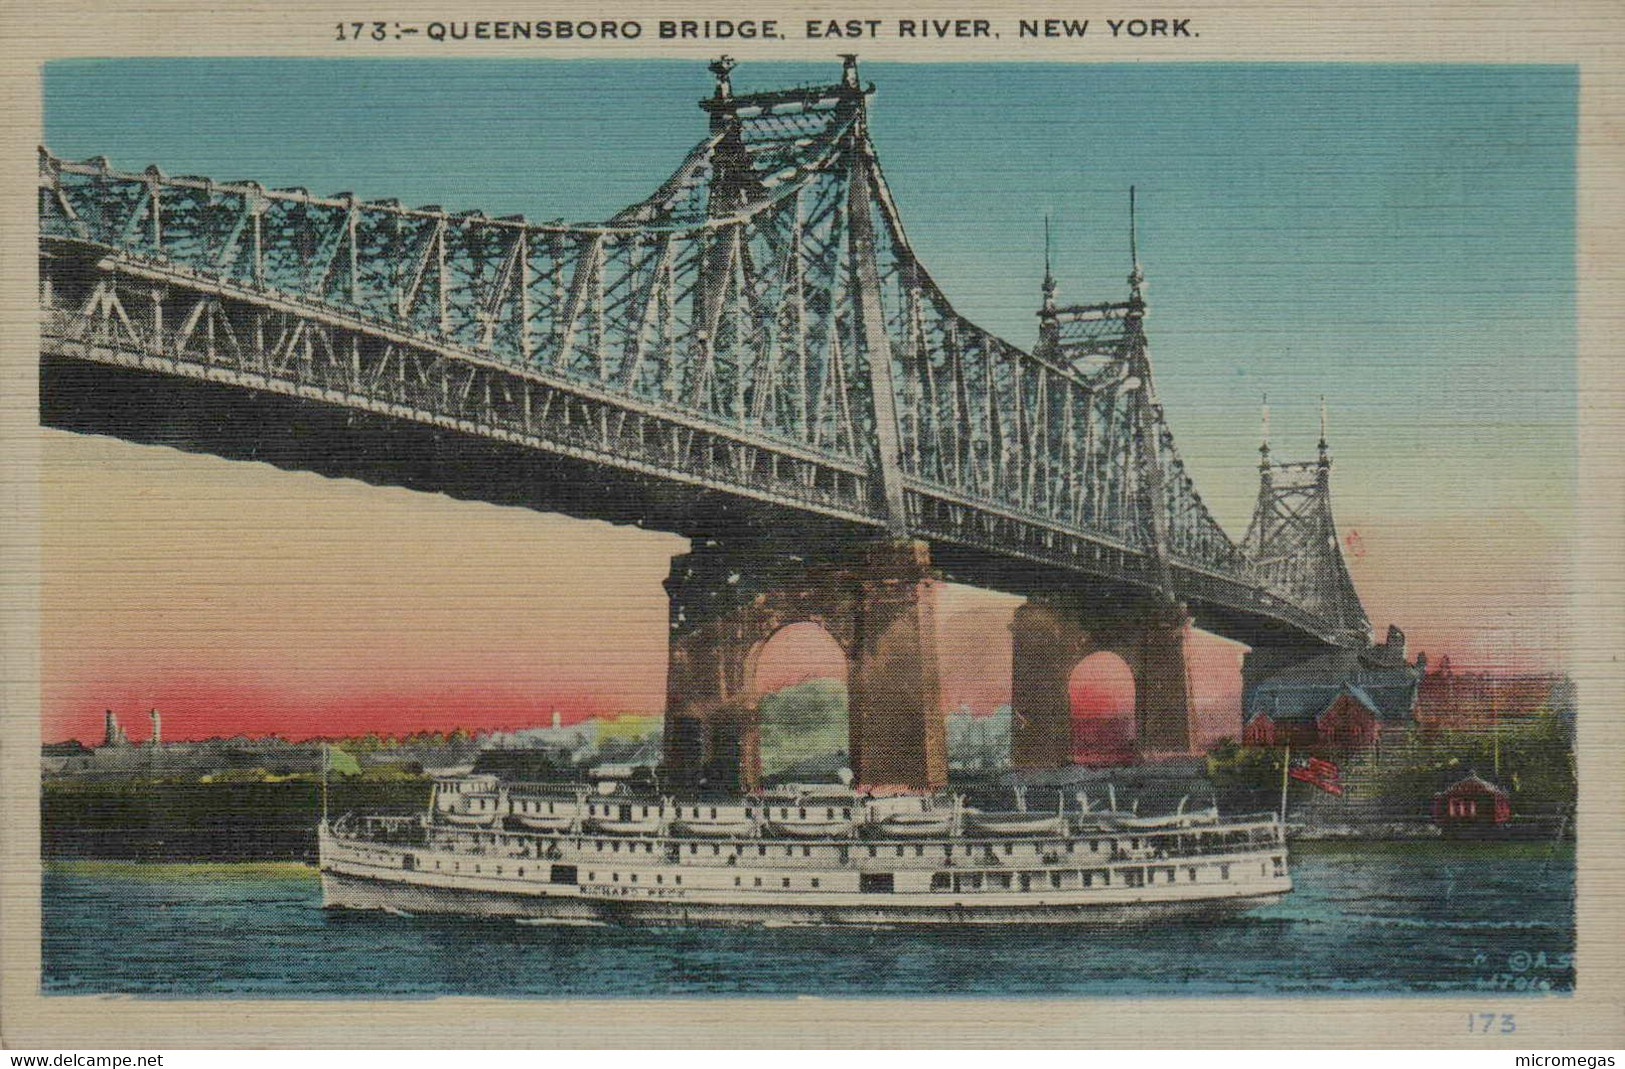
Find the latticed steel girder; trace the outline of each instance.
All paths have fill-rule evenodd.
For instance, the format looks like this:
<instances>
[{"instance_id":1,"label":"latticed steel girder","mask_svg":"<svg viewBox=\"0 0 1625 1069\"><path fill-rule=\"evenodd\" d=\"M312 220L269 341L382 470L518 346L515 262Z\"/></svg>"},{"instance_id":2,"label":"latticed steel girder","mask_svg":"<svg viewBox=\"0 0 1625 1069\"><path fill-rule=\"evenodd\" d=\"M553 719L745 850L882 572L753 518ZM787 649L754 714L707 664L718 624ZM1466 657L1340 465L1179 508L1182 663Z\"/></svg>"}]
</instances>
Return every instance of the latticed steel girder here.
<instances>
[{"instance_id":1,"label":"latticed steel girder","mask_svg":"<svg viewBox=\"0 0 1625 1069\"><path fill-rule=\"evenodd\" d=\"M1330 497L1331 457L1322 439L1318 461L1271 463L1266 449L1255 512L1242 546L1250 576L1259 587L1280 592L1327 623L1336 635L1369 637L1370 625L1342 555Z\"/></svg>"},{"instance_id":2,"label":"latticed steel girder","mask_svg":"<svg viewBox=\"0 0 1625 1069\"><path fill-rule=\"evenodd\" d=\"M104 159L70 163L40 151L41 245L97 262L93 291L61 295L51 308L47 343L89 359L157 359L179 374L239 375L246 386L318 392L326 399L535 439L537 447L586 449L681 480L706 482L891 530L1000 549L1185 595L1197 589L1245 612L1265 607L1313 634L1328 633L1313 583L1253 568L1206 509L1179 457L1153 389L1139 301L1066 309L1037 351L1024 351L959 316L912 252L867 132L865 91L852 67L838 84L735 97L723 67L716 96L704 101L711 132L652 196L598 224L541 223L193 177L118 171Z\"/></svg>"}]
</instances>

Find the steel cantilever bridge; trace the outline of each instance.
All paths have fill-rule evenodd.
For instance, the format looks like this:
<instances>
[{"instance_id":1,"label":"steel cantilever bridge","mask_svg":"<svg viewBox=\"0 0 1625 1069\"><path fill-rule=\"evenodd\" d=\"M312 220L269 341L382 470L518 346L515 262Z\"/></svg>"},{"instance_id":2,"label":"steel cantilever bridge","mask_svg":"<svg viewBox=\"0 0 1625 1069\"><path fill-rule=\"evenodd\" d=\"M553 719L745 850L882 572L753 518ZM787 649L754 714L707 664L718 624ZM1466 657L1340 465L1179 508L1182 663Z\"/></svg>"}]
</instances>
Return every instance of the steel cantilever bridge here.
<instances>
[{"instance_id":1,"label":"steel cantilever bridge","mask_svg":"<svg viewBox=\"0 0 1625 1069\"><path fill-rule=\"evenodd\" d=\"M850 56L839 83L736 96L727 59L715 62L708 134L652 196L597 224L547 223L186 176L119 172L104 159L70 163L41 150L42 419L45 424L675 532L693 540L668 579L672 627L666 762L673 778L750 785L757 776L754 656L780 626L818 621L848 652L853 766L863 782L939 783L946 772L929 592L940 577L1027 596L1014 624L1015 759L1028 767L1064 763L1071 749L1066 675L1090 651L1117 651L1135 674L1142 747L1160 752L1189 746L1184 636L1191 624L1245 642L1276 665L1335 646L1365 646L1370 627L1337 548L1324 440L1317 461L1280 465L1264 449L1258 511L1239 544L1214 520L1184 467L1154 388L1137 261L1124 300L1059 308L1047 271L1036 347L1025 351L960 316L913 253L866 127L869 95Z\"/></svg>"}]
</instances>

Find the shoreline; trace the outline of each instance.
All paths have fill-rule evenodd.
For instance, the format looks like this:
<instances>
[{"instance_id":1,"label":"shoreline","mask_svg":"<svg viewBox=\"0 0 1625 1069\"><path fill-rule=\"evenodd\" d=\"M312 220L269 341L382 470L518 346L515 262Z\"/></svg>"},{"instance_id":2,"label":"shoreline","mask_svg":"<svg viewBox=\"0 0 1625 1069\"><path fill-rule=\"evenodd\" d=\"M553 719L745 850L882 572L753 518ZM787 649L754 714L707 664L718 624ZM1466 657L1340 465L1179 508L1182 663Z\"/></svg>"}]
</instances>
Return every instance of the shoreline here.
<instances>
[{"instance_id":1,"label":"shoreline","mask_svg":"<svg viewBox=\"0 0 1625 1069\"><path fill-rule=\"evenodd\" d=\"M317 857L316 827L321 815L320 784L308 781L224 782L155 785L129 782L68 783L47 780L40 795L42 859L123 861L150 863L312 863ZM1426 820L1385 819L1339 820L1344 814L1307 810L1288 816L1289 838L1294 845L1321 842L1450 842L1454 838ZM414 777L381 782L345 778L331 784L330 811L420 812L430 780ZM1561 825L1552 817L1514 817L1512 826L1481 835L1481 841L1574 842L1574 821ZM1231 809L1246 808L1244 802L1231 800Z\"/></svg>"}]
</instances>

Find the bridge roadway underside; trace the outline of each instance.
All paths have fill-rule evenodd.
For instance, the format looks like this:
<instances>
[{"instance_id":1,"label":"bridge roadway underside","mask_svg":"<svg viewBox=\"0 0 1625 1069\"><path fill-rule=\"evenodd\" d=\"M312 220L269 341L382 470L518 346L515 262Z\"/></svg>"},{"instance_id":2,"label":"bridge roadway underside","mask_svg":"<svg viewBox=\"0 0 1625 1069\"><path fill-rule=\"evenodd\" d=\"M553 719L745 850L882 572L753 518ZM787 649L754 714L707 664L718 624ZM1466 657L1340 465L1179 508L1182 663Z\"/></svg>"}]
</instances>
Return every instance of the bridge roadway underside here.
<instances>
[{"instance_id":1,"label":"bridge roadway underside","mask_svg":"<svg viewBox=\"0 0 1625 1069\"><path fill-rule=\"evenodd\" d=\"M807 531L811 539L822 541L861 538L866 533L853 525L705 488L663 479L475 434L276 392L49 354L41 360L40 415L44 426L238 460L257 461L286 469L446 495L454 498L636 526L698 539L741 528Z\"/></svg>"},{"instance_id":2,"label":"bridge roadway underside","mask_svg":"<svg viewBox=\"0 0 1625 1069\"><path fill-rule=\"evenodd\" d=\"M1278 669L1327 649L1323 643L1274 619L1212 605L1167 606L1143 588L1046 564L939 541L885 539L882 530L717 490L642 474L466 432L242 386L47 353L41 359L40 410L42 425L343 478L674 533L692 540L693 552L677 557L667 584L672 606L666 759L676 779L738 787L753 785L759 770L753 688L754 656L778 628L804 619L819 622L848 652L853 767L861 782L936 786L946 778L946 752L938 697L932 586L942 579L1029 598L1014 622L1013 756L1018 767L1050 767L1070 761L1069 673L1082 658L1103 649L1121 655L1134 675L1141 748L1148 752L1178 752L1189 747L1190 690L1184 647L1192 625L1250 645L1248 676Z\"/></svg>"}]
</instances>

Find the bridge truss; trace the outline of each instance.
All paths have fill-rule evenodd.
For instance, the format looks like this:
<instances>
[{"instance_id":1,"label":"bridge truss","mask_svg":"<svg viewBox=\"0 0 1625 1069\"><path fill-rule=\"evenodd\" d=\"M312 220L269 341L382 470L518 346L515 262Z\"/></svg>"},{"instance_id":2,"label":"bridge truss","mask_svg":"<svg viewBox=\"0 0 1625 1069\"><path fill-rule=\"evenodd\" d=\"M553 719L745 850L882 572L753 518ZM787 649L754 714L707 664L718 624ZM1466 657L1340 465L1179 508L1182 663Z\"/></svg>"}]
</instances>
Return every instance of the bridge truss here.
<instances>
[{"instance_id":1,"label":"bridge truss","mask_svg":"<svg viewBox=\"0 0 1625 1069\"><path fill-rule=\"evenodd\" d=\"M1128 301L1058 309L1047 299L1037 348L1026 352L959 316L912 250L867 132L867 96L850 61L839 84L734 95L728 61L719 61L707 135L655 194L598 224L547 223L186 176L119 172L105 158L73 163L40 151L41 254L70 268L45 270L45 352L276 392L458 430L869 527L1130 584L1166 597L1269 618L1324 643L1363 644L1369 630L1336 547L1257 520L1245 544L1234 544L1208 510L1181 460L1153 384L1136 263Z\"/></svg>"}]
</instances>

